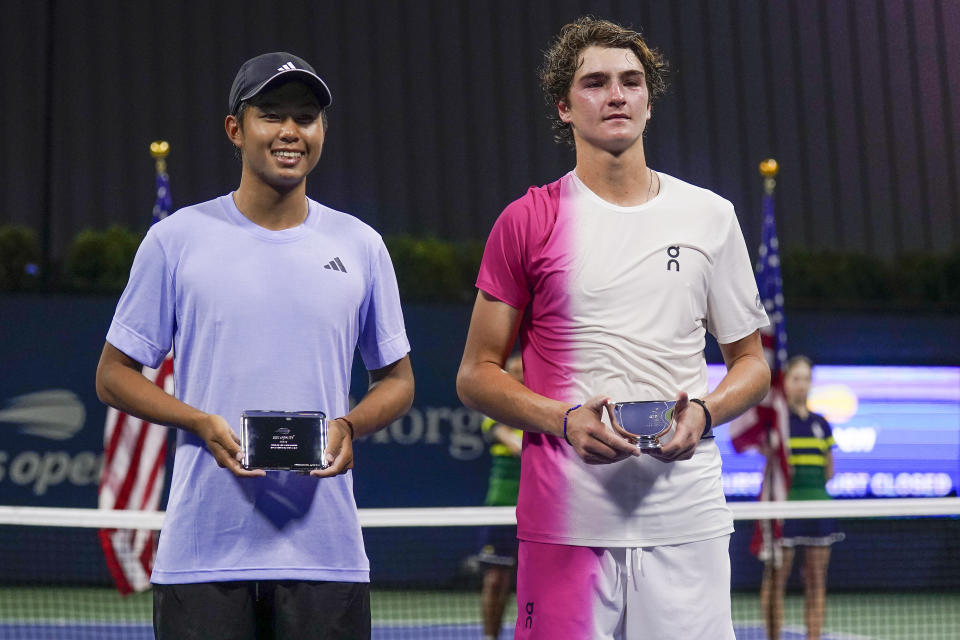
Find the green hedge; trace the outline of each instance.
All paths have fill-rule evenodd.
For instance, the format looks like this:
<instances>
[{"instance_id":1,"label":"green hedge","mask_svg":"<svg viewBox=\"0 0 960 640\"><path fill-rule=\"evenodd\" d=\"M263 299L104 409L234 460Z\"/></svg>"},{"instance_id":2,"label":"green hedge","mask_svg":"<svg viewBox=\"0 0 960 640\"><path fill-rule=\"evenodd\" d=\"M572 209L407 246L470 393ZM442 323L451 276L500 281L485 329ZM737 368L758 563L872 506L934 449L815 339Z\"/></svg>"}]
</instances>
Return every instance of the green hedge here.
<instances>
[{"instance_id":1,"label":"green hedge","mask_svg":"<svg viewBox=\"0 0 960 640\"><path fill-rule=\"evenodd\" d=\"M945 254L905 254L889 260L861 254L803 250L785 250L782 257L785 304L790 308L819 309L879 309L952 312L960 310L960 251L959 247ZM427 236L396 235L384 237L395 266L402 299L406 302L443 303L470 303L476 295L474 284L483 248L483 241L453 242ZM116 293L122 290L142 234L118 227L102 231L86 230L77 235L69 247L65 264L47 280L53 290ZM26 227L0 225L0 290L14 291L38 288L38 279L29 265L36 265L41 254L35 234Z\"/></svg>"},{"instance_id":2,"label":"green hedge","mask_svg":"<svg viewBox=\"0 0 960 640\"><path fill-rule=\"evenodd\" d=\"M402 300L412 302L471 302L476 294L474 284L483 249L483 242L450 242L431 237L417 237L406 235L384 237L394 263Z\"/></svg>"},{"instance_id":3,"label":"green hedge","mask_svg":"<svg viewBox=\"0 0 960 640\"><path fill-rule=\"evenodd\" d=\"M787 251L782 257L782 273L786 306L817 309L883 309L913 311L960 311L960 247L951 252L939 255L909 253L887 260L861 254L802 250Z\"/></svg>"},{"instance_id":4,"label":"green hedge","mask_svg":"<svg viewBox=\"0 0 960 640\"><path fill-rule=\"evenodd\" d=\"M38 280L39 264L41 257L40 245L34 231L29 227L17 225L0 225L0 290L16 291L32 289L37 286Z\"/></svg>"},{"instance_id":5,"label":"green hedge","mask_svg":"<svg viewBox=\"0 0 960 640\"><path fill-rule=\"evenodd\" d=\"M91 292L120 292L126 284L132 263L142 238L141 234L114 225L105 231L84 230L75 237L68 250L61 287L72 291Z\"/></svg>"}]
</instances>

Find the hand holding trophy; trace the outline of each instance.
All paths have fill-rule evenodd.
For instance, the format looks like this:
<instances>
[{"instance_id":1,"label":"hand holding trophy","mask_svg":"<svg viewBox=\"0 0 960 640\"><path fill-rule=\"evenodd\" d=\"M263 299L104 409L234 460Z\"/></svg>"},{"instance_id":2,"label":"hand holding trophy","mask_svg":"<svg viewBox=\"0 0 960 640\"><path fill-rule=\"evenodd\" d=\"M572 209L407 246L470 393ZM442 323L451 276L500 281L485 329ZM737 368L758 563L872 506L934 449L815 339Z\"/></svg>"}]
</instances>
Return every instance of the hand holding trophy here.
<instances>
[{"instance_id":1,"label":"hand holding trophy","mask_svg":"<svg viewBox=\"0 0 960 640\"><path fill-rule=\"evenodd\" d=\"M657 450L669 441L675 429L674 411L675 401L633 401L610 403L606 405L611 424L616 433L634 444L641 450Z\"/></svg>"}]
</instances>

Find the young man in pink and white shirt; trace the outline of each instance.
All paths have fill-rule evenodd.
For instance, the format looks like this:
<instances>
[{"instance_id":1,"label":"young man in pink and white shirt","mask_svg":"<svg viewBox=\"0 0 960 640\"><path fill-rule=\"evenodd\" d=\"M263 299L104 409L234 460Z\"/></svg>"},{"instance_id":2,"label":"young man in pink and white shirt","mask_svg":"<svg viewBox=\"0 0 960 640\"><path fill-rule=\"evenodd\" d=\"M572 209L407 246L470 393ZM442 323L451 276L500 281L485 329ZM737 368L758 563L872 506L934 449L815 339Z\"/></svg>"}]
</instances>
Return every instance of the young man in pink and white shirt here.
<instances>
[{"instance_id":1,"label":"young man in pink and white shirt","mask_svg":"<svg viewBox=\"0 0 960 640\"><path fill-rule=\"evenodd\" d=\"M586 18L565 26L545 56L542 79L545 92L557 110L558 139L573 140L577 167L554 183L533 189L506 208L491 230L477 282L479 291L458 377L458 391L464 403L499 421L525 428L518 513L519 561L516 638L734 639L730 610L729 536L734 526L721 489L720 457L709 428L732 419L763 398L770 381L757 329L767 324L733 205L714 194L647 167L642 136L651 114L651 100L663 92L665 63L636 33L609 22ZM611 429L606 409L612 401L675 400L675 431L659 452L645 455ZM729 372L717 388L708 394L704 349L706 330L716 337ZM500 369L519 335L526 383L517 384Z\"/></svg>"}]
</instances>

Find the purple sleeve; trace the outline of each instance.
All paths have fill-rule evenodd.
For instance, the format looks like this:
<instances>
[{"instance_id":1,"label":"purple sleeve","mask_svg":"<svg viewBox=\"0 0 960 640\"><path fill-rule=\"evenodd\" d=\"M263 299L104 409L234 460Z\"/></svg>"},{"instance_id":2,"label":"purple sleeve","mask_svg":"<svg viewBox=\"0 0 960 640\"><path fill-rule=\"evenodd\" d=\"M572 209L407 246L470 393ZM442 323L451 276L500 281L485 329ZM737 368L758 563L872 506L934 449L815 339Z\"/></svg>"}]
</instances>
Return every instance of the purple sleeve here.
<instances>
[{"instance_id":1,"label":"purple sleeve","mask_svg":"<svg viewBox=\"0 0 960 640\"><path fill-rule=\"evenodd\" d=\"M388 251L380 239L378 243L372 250L370 273L370 286L365 300L360 309L358 346L364 363L368 370L378 369L398 361L411 350L406 334L396 276Z\"/></svg>"},{"instance_id":2,"label":"purple sleeve","mask_svg":"<svg viewBox=\"0 0 960 640\"><path fill-rule=\"evenodd\" d=\"M173 278L170 272L165 253L155 233L151 230L140 245L132 266L129 280L119 301L106 340L112 345L133 359L149 367L156 368L171 350L175 328L175 296Z\"/></svg>"}]
</instances>

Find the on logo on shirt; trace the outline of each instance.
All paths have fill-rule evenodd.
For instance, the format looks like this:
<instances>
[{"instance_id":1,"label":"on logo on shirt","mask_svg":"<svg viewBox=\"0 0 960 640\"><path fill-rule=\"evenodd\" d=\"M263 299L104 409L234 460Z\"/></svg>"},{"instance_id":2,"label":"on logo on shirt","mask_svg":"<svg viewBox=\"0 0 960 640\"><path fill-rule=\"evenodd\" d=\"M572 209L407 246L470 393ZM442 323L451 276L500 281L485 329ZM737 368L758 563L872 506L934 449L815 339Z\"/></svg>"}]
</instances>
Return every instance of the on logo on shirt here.
<instances>
[{"instance_id":1,"label":"on logo on shirt","mask_svg":"<svg viewBox=\"0 0 960 640\"><path fill-rule=\"evenodd\" d=\"M678 272L680 271L680 265L677 259L680 253L679 246L670 246L667 250L668 257L667 268L668 271L674 270ZM675 269L671 268L675 266Z\"/></svg>"}]
</instances>

